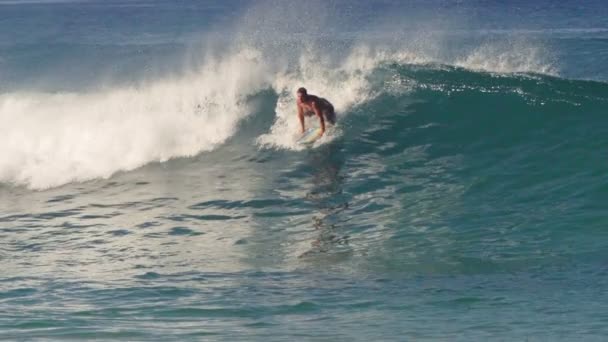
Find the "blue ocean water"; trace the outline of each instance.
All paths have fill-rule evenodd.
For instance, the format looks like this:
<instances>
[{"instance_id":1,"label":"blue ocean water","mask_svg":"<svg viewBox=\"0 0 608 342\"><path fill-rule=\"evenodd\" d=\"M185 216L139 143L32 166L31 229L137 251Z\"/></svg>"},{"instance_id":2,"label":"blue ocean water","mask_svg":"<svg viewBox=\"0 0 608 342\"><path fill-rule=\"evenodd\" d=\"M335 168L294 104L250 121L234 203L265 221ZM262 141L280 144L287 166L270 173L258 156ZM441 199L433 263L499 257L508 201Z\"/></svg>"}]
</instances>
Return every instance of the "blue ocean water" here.
<instances>
[{"instance_id":1,"label":"blue ocean water","mask_svg":"<svg viewBox=\"0 0 608 342\"><path fill-rule=\"evenodd\" d=\"M604 341L608 333L608 214L608 172L605 149L608 144L608 3L601 1L282 1L0 1L0 205L0 340L254 341L313 340L350 341L457 340ZM339 123L311 148L295 144L298 133L294 91L301 86L330 100L336 107Z\"/></svg>"}]
</instances>

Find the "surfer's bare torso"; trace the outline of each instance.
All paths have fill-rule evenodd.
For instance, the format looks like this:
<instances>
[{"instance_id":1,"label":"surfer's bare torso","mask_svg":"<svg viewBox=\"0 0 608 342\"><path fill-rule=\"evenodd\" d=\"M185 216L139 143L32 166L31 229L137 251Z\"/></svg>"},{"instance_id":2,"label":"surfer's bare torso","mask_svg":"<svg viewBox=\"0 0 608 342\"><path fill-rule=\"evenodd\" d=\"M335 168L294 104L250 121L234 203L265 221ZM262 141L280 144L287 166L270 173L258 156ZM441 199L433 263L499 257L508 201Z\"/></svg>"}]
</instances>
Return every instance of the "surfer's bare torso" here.
<instances>
[{"instance_id":1,"label":"surfer's bare torso","mask_svg":"<svg viewBox=\"0 0 608 342\"><path fill-rule=\"evenodd\" d=\"M335 124L336 119L333 105L327 100L311 94L307 94L306 88L299 88L297 94L297 101L298 115L301 125L301 130L303 133L305 129L304 122L304 116L312 116L316 114L319 117L321 130L321 136L325 131L325 123L326 121L332 124Z\"/></svg>"}]
</instances>

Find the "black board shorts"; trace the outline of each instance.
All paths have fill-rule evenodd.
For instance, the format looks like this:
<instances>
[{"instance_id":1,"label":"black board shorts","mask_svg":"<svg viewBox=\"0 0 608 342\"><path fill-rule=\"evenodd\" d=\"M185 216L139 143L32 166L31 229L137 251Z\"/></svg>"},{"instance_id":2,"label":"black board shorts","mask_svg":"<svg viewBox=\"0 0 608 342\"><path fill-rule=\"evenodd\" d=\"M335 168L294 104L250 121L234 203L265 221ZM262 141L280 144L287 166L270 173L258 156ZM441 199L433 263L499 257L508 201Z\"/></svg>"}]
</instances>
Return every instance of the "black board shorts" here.
<instances>
[{"instance_id":1,"label":"black board shorts","mask_svg":"<svg viewBox=\"0 0 608 342\"><path fill-rule=\"evenodd\" d=\"M324 108L322 111L322 112L325 117L326 121L330 122L333 125L335 125L336 121L336 115L334 110L333 105L330 104L328 108Z\"/></svg>"}]
</instances>

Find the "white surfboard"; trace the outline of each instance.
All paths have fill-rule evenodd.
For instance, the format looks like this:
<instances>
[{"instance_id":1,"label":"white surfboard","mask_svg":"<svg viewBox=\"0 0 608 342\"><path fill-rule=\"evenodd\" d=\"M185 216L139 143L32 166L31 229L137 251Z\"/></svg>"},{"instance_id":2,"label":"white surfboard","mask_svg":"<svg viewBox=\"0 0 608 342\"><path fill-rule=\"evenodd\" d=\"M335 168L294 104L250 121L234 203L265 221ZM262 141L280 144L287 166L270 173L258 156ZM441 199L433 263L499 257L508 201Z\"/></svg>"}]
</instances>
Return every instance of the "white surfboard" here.
<instances>
[{"instance_id":1,"label":"white surfboard","mask_svg":"<svg viewBox=\"0 0 608 342\"><path fill-rule=\"evenodd\" d=\"M322 131L320 127L310 127L312 128L308 128L296 142L300 144L308 145L313 143L318 139L321 132Z\"/></svg>"}]
</instances>

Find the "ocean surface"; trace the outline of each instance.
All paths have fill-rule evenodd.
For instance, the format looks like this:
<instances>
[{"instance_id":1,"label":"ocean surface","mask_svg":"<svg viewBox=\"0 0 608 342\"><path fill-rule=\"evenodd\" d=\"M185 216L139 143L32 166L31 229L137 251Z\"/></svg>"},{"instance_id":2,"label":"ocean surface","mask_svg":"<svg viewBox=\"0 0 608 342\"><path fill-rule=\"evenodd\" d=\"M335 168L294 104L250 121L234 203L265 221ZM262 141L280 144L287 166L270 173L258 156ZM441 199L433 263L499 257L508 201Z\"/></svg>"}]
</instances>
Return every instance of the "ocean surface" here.
<instances>
[{"instance_id":1,"label":"ocean surface","mask_svg":"<svg viewBox=\"0 0 608 342\"><path fill-rule=\"evenodd\" d=\"M0 1L0 340L7 341L542 341L606 341L608 329L608 1L447 1L242 1L144 0L118 1ZM296 89L302 86L336 105L338 124L310 148L297 145Z\"/></svg>"}]
</instances>

